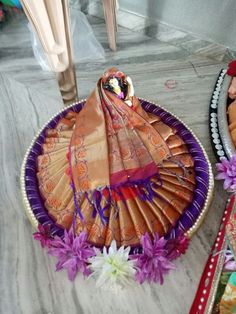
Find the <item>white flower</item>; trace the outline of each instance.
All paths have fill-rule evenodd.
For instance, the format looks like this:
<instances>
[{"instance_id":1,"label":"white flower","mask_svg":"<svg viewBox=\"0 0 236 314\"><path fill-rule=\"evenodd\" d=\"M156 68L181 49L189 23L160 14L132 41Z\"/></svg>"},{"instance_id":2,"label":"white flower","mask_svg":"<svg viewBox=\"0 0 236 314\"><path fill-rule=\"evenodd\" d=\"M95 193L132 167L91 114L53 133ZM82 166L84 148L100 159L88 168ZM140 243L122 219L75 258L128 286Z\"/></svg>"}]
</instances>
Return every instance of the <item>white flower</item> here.
<instances>
[{"instance_id":1,"label":"white flower","mask_svg":"<svg viewBox=\"0 0 236 314\"><path fill-rule=\"evenodd\" d=\"M89 262L91 263L90 268L92 271L91 277L95 277L97 280L96 284L98 288L104 286L110 289L114 289L117 285L121 287L129 283L134 279L134 275L136 271L134 267L134 263L132 260L128 260L129 256L130 247L125 248L122 245L117 251L117 246L115 240L113 240L108 250L104 247L102 252L97 249L96 252L96 256L89 258Z\"/></svg>"}]
</instances>

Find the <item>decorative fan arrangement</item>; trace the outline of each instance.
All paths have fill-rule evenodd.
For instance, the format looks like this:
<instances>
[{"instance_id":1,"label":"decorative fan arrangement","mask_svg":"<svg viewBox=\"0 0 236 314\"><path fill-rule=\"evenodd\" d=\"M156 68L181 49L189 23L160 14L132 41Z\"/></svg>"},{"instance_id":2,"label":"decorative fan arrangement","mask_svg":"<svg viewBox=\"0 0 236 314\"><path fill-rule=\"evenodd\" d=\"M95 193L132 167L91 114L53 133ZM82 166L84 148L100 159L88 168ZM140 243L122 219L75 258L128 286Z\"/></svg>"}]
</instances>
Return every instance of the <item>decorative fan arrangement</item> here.
<instances>
[{"instance_id":1,"label":"decorative fan arrangement","mask_svg":"<svg viewBox=\"0 0 236 314\"><path fill-rule=\"evenodd\" d=\"M56 270L67 269L69 279L74 280L78 272L96 278L98 286L124 285L131 280L163 283L163 276L174 268L173 260L185 253L190 238L200 225L208 208L212 196L213 182L211 167L204 149L194 134L179 119L156 104L135 97L131 79L116 69L110 69L99 80L94 92L89 96L88 100L73 104L55 115L37 134L27 152L23 162L21 181L24 201L29 219L38 230L34 234L34 238L47 248L49 253L57 258Z\"/></svg>"}]
</instances>

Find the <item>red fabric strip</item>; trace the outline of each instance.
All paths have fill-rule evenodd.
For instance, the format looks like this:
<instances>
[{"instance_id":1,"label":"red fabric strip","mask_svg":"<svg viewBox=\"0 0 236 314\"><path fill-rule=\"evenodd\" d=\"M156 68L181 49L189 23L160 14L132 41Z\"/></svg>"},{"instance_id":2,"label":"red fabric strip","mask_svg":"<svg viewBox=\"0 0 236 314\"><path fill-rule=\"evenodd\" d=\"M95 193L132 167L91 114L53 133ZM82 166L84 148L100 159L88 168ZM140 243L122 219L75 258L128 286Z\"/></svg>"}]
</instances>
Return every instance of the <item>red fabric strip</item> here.
<instances>
[{"instance_id":1,"label":"red fabric strip","mask_svg":"<svg viewBox=\"0 0 236 314\"><path fill-rule=\"evenodd\" d=\"M230 199L228 204L227 204L221 221L220 228L210 254L204 270L194 300L191 308L189 314L204 314L205 312L212 285L216 269L217 264L219 257L219 253L223 248L224 239L225 235L225 229L226 225L230 218L231 213L233 209L235 200L234 194Z\"/></svg>"}]
</instances>

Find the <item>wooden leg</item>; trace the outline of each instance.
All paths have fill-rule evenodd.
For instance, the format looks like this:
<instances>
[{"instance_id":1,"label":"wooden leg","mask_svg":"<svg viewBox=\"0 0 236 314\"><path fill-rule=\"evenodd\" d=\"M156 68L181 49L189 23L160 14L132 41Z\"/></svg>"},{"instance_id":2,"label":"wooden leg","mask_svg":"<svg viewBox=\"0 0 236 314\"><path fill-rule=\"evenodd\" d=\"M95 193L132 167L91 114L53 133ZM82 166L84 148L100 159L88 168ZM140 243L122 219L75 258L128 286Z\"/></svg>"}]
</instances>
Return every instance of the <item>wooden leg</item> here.
<instances>
[{"instance_id":1,"label":"wooden leg","mask_svg":"<svg viewBox=\"0 0 236 314\"><path fill-rule=\"evenodd\" d=\"M103 0L103 5L104 13L106 24L107 31L108 37L109 46L111 50L116 51L116 36L117 28L116 9L116 0Z\"/></svg>"},{"instance_id":2,"label":"wooden leg","mask_svg":"<svg viewBox=\"0 0 236 314\"><path fill-rule=\"evenodd\" d=\"M62 4L64 17L65 31L66 39L69 64L68 68L63 72L61 73L57 73L57 78L64 105L69 105L77 101L78 99L78 95L76 78L75 69L73 62L73 50L71 34L70 22L69 11L68 0L62 0Z\"/></svg>"},{"instance_id":3,"label":"wooden leg","mask_svg":"<svg viewBox=\"0 0 236 314\"><path fill-rule=\"evenodd\" d=\"M54 2L50 0L21 0L22 5L25 12L34 29L37 33L52 71L56 73L56 75L63 101L65 105L71 104L77 100L77 89L75 72L72 55L72 48L70 28L69 9L68 0L58 0Z\"/></svg>"},{"instance_id":4,"label":"wooden leg","mask_svg":"<svg viewBox=\"0 0 236 314\"><path fill-rule=\"evenodd\" d=\"M77 91L76 78L75 74L74 65L63 72L57 72L56 75L61 95L65 106L69 105L77 101L78 100Z\"/></svg>"}]
</instances>

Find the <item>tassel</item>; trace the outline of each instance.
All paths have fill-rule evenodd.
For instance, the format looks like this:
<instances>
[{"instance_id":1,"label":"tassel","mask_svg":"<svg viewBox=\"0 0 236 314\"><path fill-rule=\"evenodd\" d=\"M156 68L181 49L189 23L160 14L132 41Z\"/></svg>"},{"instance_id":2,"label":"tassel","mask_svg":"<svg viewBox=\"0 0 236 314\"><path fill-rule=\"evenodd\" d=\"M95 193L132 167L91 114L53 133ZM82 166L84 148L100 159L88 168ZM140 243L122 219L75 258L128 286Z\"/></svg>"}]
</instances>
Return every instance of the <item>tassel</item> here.
<instances>
[{"instance_id":1,"label":"tassel","mask_svg":"<svg viewBox=\"0 0 236 314\"><path fill-rule=\"evenodd\" d=\"M84 218L80 208L78 204L78 198L84 195L93 209L92 216L95 220L96 215L98 214L101 220L102 224L108 224L110 218L106 216L105 213L108 210L113 206L116 210L114 214L114 218L117 218L119 209L116 202L113 198L114 193L118 195L123 202L125 202L124 196L120 189L122 187L127 187L134 188L138 196L141 200L146 201L152 202L154 197L158 197L160 196L153 190L163 185L162 184L159 174L157 173L154 177L150 177L144 180L133 181L131 182L127 182L121 185L115 186L107 186L101 189L96 189L92 191L80 192L78 197L75 188L73 181L71 185L73 192L74 202L76 210L76 215L77 213L82 221ZM153 181L154 178L157 179L157 183ZM104 205L102 208L102 203L104 200Z\"/></svg>"},{"instance_id":2,"label":"tassel","mask_svg":"<svg viewBox=\"0 0 236 314\"><path fill-rule=\"evenodd\" d=\"M84 218L82 214L81 210L78 204L77 199L75 188L74 184L75 183L71 182L71 187L73 191L73 196L75 208L76 208L76 212L79 216L82 221Z\"/></svg>"}]
</instances>

